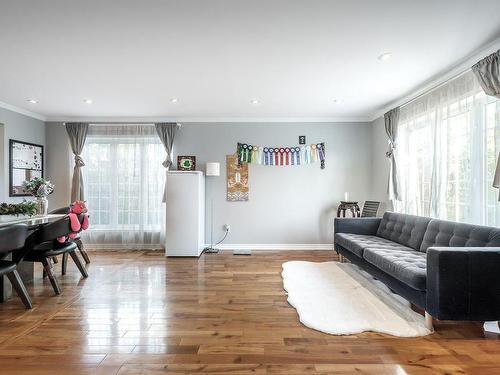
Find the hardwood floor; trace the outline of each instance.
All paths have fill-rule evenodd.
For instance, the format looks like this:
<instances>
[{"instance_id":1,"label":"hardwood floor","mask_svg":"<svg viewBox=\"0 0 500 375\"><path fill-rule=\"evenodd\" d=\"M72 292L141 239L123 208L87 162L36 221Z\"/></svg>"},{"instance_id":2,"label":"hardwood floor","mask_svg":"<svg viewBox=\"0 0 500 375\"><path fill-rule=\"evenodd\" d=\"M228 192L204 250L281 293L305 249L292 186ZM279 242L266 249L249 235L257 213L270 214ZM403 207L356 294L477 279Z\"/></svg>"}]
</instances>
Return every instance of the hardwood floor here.
<instances>
[{"instance_id":1,"label":"hardwood floor","mask_svg":"<svg viewBox=\"0 0 500 375\"><path fill-rule=\"evenodd\" d=\"M48 280L42 281L41 270L37 268L35 284L28 287L34 303L34 310L25 310L16 297L0 305L0 374L177 374L398 374L500 374L500 341L496 334L486 338L479 323L436 323L437 333L423 338L396 338L380 334L368 333L351 336L331 336L304 327L298 321L296 311L287 304L280 275L282 262L290 260L332 261L332 253L320 251L256 252L251 256L233 256L230 252L204 255L199 259L164 258L161 252L92 252L88 279L80 281L79 272L71 262L66 276L60 277L60 262L56 267L62 290L61 296L54 296Z\"/></svg>"}]
</instances>

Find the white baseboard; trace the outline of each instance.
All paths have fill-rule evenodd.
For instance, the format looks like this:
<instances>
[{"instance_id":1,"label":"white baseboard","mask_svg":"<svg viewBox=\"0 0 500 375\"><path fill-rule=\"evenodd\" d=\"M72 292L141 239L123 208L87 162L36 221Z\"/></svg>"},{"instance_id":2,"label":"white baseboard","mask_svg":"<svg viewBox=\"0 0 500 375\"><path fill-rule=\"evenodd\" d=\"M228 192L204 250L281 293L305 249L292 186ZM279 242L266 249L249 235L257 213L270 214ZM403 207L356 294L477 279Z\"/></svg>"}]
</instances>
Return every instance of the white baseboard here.
<instances>
[{"instance_id":1,"label":"white baseboard","mask_svg":"<svg viewBox=\"0 0 500 375\"><path fill-rule=\"evenodd\" d=\"M139 247L135 244L129 245L116 243L100 244L89 243L84 241L85 250L93 251L98 250L111 250L109 251L116 250L160 250L164 251L164 249L159 245L148 246L146 245Z\"/></svg>"},{"instance_id":2,"label":"white baseboard","mask_svg":"<svg viewBox=\"0 0 500 375\"><path fill-rule=\"evenodd\" d=\"M248 249L253 250L333 250L334 248L332 242L327 244L222 244L215 247L222 250L244 250Z\"/></svg>"},{"instance_id":3,"label":"white baseboard","mask_svg":"<svg viewBox=\"0 0 500 375\"><path fill-rule=\"evenodd\" d=\"M332 243L325 244L222 244L215 247L222 250L248 250L246 249L255 250L277 250L275 251L284 250L332 250L335 248ZM95 250L139 250L138 245L111 244L95 244L85 243L85 249L92 251ZM140 250L165 250L156 244L155 246L141 248ZM205 245L209 247L209 244Z\"/></svg>"}]
</instances>

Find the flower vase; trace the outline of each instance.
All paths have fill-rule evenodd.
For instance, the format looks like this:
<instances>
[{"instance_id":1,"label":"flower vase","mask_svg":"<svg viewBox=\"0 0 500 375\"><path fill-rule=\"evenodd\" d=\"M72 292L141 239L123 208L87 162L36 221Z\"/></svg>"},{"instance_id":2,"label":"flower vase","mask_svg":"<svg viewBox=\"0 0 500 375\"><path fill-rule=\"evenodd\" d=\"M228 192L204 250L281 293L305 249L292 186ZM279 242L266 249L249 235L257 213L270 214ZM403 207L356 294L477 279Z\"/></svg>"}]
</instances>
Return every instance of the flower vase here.
<instances>
[{"instance_id":1,"label":"flower vase","mask_svg":"<svg viewBox=\"0 0 500 375\"><path fill-rule=\"evenodd\" d=\"M36 204L37 202L37 215L42 216L44 216L48 214L48 201L46 197L37 197Z\"/></svg>"}]
</instances>

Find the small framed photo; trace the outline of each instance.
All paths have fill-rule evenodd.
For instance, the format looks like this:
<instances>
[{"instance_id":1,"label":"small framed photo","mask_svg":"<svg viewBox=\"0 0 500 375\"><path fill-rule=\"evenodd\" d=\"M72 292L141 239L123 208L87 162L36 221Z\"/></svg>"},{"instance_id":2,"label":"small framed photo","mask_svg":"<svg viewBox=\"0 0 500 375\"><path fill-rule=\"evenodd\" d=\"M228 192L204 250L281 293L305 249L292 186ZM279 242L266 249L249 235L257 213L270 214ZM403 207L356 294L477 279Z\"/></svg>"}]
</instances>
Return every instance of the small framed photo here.
<instances>
[{"instance_id":1,"label":"small framed photo","mask_svg":"<svg viewBox=\"0 0 500 375\"><path fill-rule=\"evenodd\" d=\"M196 157L194 156L178 156L177 159L177 170L182 171L192 171L196 170Z\"/></svg>"},{"instance_id":2,"label":"small framed photo","mask_svg":"<svg viewBox=\"0 0 500 375\"><path fill-rule=\"evenodd\" d=\"M306 141L306 136L299 136L299 144L301 145L305 145Z\"/></svg>"}]
</instances>

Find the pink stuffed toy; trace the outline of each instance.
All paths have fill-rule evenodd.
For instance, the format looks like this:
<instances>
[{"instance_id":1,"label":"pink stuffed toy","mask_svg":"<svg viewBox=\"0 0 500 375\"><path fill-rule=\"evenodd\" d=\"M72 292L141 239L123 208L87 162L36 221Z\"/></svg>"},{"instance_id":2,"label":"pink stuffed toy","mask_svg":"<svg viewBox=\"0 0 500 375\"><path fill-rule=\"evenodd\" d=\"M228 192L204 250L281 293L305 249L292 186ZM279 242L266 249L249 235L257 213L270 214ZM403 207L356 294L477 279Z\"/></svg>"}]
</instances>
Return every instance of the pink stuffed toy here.
<instances>
[{"instance_id":1,"label":"pink stuffed toy","mask_svg":"<svg viewBox=\"0 0 500 375\"><path fill-rule=\"evenodd\" d=\"M87 214L88 210L86 206L85 201L76 201L70 205L70 213L77 215L84 214L83 222L81 224L81 229L84 230L88 229L89 225L88 215Z\"/></svg>"},{"instance_id":2,"label":"pink stuffed toy","mask_svg":"<svg viewBox=\"0 0 500 375\"><path fill-rule=\"evenodd\" d=\"M89 228L89 223L85 201L76 201L70 205L70 211L68 215L70 222L70 227L73 232L68 235L69 238L76 238L78 234L81 230L85 230ZM58 242L63 243L67 241L66 235L61 237L57 238ZM77 216L80 215L83 214L83 220L81 224Z\"/></svg>"}]
</instances>

